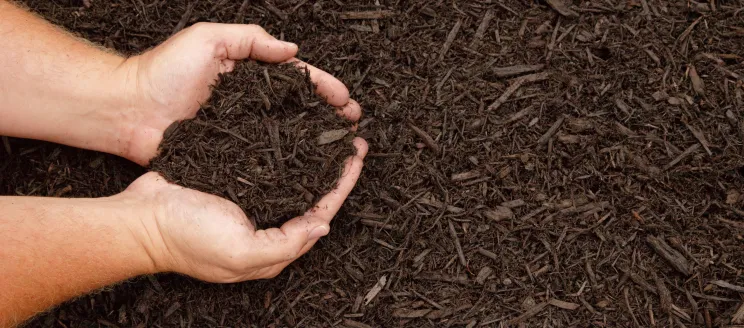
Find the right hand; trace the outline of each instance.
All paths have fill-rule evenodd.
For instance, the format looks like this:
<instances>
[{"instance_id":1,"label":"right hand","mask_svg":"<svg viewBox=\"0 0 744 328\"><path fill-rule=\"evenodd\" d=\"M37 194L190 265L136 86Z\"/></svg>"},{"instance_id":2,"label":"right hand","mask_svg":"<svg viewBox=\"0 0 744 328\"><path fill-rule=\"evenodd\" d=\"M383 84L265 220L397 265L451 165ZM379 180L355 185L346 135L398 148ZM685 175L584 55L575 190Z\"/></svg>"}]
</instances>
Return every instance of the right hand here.
<instances>
[{"instance_id":1,"label":"right hand","mask_svg":"<svg viewBox=\"0 0 744 328\"><path fill-rule=\"evenodd\" d=\"M139 178L119 196L133 199L151 214L141 217L141 224L134 224L140 243L152 260L157 272L178 272L206 281L224 283L275 277L289 264L311 249L319 238L328 234L331 221L356 183L361 171L368 144L362 139L358 138L353 141L358 153L347 160L342 174L335 189L326 195L312 208L303 215L290 220L278 228L256 230L244 213L237 205L223 198L182 187L169 183L157 173L151 172Z\"/></svg>"}]
</instances>

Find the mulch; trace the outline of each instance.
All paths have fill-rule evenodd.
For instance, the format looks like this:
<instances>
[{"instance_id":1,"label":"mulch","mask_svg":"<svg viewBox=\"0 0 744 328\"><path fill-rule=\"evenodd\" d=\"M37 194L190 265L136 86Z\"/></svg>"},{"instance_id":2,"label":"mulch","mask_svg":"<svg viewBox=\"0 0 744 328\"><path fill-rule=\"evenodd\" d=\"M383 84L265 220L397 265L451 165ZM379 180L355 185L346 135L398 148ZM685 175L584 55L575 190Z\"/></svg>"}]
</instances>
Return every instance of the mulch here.
<instances>
[{"instance_id":1,"label":"mulch","mask_svg":"<svg viewBox=\"0 0 744 328\"><path fill-rule=\"evenodd\" d=\"M236 63L234 71L221 77L220 83L213 88L214 97L198 111L195 119L176 122L167 129L159 148L159 155L150 161L149 168L160 173L172 183L224 197L238 204L259 228L276 226L293 217L301 215L334 187L342 171L344 160L356 153L352 141L354 134L349 131L351 123L336 115L332 107L323 103L321 98L315 94L308 72L297 68L293 64L273 65L259 65L254 62Z\"/></svg>"},{"instance_id":2,"label":"mulch","mask_svg":"<svg viewBox=\"0 0 744 328\"><path fill-rule=\"evenodd\" d=\"M300 44L300 57L342 79L365 111L357 133L371 145L361 180L332 225L331 234L274 280L223 285L207 284L173 274L137 278L63 304L30 322L28 327L309 327L322 326L371 327L593 326L600 327L710 327L744 324L744 210L744 34L742 1L672 2L653 0L605 1L305 1L182 1L83 2L27 0L27 4L39 14L97 43L130 55L149 49L180 29L198 21L257 23L274 35ZM116 157L39 142L6 138L0 153L0 194L76 197L104 196L119 192L143 170Z\"/></svg>"}]
</instances>

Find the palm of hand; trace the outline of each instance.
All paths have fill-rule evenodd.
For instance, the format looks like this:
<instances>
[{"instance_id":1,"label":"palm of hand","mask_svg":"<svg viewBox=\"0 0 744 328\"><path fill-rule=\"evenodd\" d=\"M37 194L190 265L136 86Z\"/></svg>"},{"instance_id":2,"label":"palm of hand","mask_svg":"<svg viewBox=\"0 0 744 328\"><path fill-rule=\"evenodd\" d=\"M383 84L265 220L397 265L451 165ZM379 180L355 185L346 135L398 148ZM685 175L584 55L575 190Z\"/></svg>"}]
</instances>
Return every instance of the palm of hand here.
<instances>
[{"instance_id":1,"label":"palm of hand","mask_svg":"<svg viewBox=\"0 0 744 328\"><path fill-rule=\"evenodd\" d=\"M268 259L262 247L266 237L270 237L276 240L284 238L279 231L267 230L259 234L240 208L233 203L222 198L168 183L156 173L148 173L133 183L127 191L150 201L154 204L159 204L154 212L154 220L144 225L153 232L147 235L160 237L149 242L163 244L156 248L168 250L153 255L155 261L163 271L177 271L202 280L214 282L230 282L273 277L283 269L282 262L294 260L299 255L292 250ZM300 249L298 245L292 249Z\"/></svg>"}]
</instances>

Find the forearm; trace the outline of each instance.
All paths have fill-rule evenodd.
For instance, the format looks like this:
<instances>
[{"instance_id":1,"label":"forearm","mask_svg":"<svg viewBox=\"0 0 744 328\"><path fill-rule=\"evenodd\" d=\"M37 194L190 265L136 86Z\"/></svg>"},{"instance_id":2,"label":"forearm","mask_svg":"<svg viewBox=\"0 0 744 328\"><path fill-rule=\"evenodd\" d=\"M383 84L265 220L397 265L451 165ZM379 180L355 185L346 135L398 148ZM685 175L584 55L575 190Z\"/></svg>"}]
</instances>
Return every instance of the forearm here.
<instances>
[{"instance_id":1,"label":"forearm","mask_svg":"<svg viewBox=\"0 0 744 328\"><path fill-rule=\"evenodd\" d=\"M61 30L41 19L5 1L0 0L0 118L0 135L4 135L43 140L122 155L127 151L126 131L118 127L131 112L127 110L126 96L122 94L124 79L117 75L125 74L119 69L124 61L123 57L99 49Z\"/></svg>"},{"instance_id":2,"label":"forearm","mask_svg":"<svg viewBox=\"0 0 744 328\"><path fill-rule=\"evenodd\" d=\"M138 275L154 272L155 267L142 242L147 237L142 235L141 223L143 207L134 200L118 195L109 198L93 199L70 199L23 197L0 197L0 298L0 327L12 326L53 305L95 289Z\"/></svg>"}]
</instances>

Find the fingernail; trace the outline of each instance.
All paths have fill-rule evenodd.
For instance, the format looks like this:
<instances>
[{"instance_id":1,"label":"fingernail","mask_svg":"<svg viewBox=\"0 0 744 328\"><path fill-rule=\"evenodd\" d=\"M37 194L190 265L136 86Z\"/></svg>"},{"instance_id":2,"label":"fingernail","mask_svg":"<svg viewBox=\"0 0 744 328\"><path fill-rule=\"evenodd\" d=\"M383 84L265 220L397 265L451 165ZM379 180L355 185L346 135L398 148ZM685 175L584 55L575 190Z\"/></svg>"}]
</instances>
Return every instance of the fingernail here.
<instances>
[{"instance_id":1,"label":"fingernail","mask_svg":"<svg viewBox=\"0 0 744 328\"><path fill-rule=\"evenodd\" d=\"M316 239L325 236L329 233L329 228L326 226L318 226L312 230L308 236L309 239Z\"/></svg>"}]
</instances>

